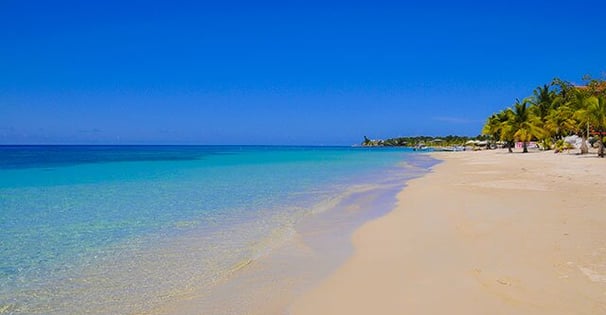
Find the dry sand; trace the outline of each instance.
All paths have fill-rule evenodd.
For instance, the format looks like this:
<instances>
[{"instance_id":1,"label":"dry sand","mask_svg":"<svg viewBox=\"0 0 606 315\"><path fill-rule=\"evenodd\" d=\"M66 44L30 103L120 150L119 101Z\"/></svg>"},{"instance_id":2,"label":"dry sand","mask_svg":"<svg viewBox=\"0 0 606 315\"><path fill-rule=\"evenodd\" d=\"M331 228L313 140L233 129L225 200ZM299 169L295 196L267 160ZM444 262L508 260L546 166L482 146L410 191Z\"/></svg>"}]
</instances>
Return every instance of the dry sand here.
<instances>
[{"instance_id":1,"label":"dry sand","mask_svg":"<svg viewBox=\"0 0 606 315\"><path fill-rule=\"evenodd\" d=\"M353 235L354 255L332 275L318 286L297 299L289 310L291 314L504 314L606 314L606 160L590 156L578 156L545 152L508 154L502 151L437 153L436 157L445 161L435 167L432 173L412 181L399 195L397 208L385 216L366 224Z\"/></svg>"}]
</instances>

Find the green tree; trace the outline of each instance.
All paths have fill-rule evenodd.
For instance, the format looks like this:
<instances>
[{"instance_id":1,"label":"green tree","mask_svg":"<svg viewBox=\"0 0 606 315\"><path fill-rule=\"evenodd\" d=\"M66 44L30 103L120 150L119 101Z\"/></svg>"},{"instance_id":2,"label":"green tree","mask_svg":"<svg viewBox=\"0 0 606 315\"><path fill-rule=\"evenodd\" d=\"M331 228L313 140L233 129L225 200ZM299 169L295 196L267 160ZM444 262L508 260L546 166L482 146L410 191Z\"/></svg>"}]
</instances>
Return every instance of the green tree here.
<instances>
[{"instance_id":1,"label":"green tree","mask_svg":"<svg viewBox=\"0 0 606 315\"><path fill-rule=\"evenodd\" d=\"M523 152L528 153L527 144L534 138L540 139L544 133L544 131L541 127L540 119L534 114L532 109L530 108L528 100L521 100L517 99L512 110L512 114L511 118L508 122L513 133L514 140L523 142Z\"/></svg>"},{"instance_id":2,"label":"green tree","mask_svg":"<svg viewBox=\"0 0 606 315\"><path fill-rule=\"evenodd\" d=\"M550 85L545 84L545 85L537 87L534 91L532 96L528 99L529 103L533 105L534 114L542 121L540 122L545 122L547 116L552 108L556 94L556 93L550 90Z\"/></svg>"},{"instance_id":3,"label":"green tree","mask_svg":"<svg viewBox=\"0 0 606 315\"><path fill-rule=\"evenodd\" d=\"M511 154L512 150L513 140L514 139L512 130L511 125L509 122L512 118L513 113L510 109L506 109L498 113L491 115L488 119L482 130L482 134L488 135L495 141L499 140L503 141L507 144L508 150Z\"/></svg>"},{"instance_id":4,"label":"green tree","mask_svg":"<svg viewBox=\"0 0 606 315\"><path fill-rule=\"evenodd\" d=\"M576 89L573 93L569 103L575 111L574 115L573 117L577 120L578 132L582 138L582 143L580 149L580 154L588 154L587 138L589 137L589 130L592 118L592 113L587 110L589 103L588 104L589 96L586 90Z\"/></svg>"},{"instance_id":5,"label":"green tree","mask_svg":"<svg viewBox=\"0 0 606 315\"><path fill-rule=\"evenodd\" d=\"M547 116L544 126L545 134L550 137L554 138L558 140L564 137L577 130L577 123L575 119L573 119L574 113L573 109L566 105L563 105L551 110Z\"/></svg>"},{"instance_id":6,"label":"green tree","mask_svg":"<svg viewBox=\"0 0 606 315\"><path fill-rule=\"evenodd\" d=\"M557 102L555 102L557 94L550 89L551 85L545 84L543 86L539 86L533 91L533 95L528 99L534 114L539 120L539 127L544 128L547 121L547 117L552 111ZM544 148L549 148L550 136L548 133L544 133L541 139L543 149Z\"/></svg>"},{"instance_id":7,"label":"green tree","mask_svg":"<svg viewBox=\"0 0 606 315\"><path fill-rule=\"evenodd\" d=\"M554 91L556 94L556 98L560 98L562 104L569 102L572 97L574 97L575 92L576 90L574 86L570 83L566 81L562 80L558 78L554 78L551 83L551 85L554 89Z\"/></svg>"},{"instance_id":8,"label":"green tree","mask_svg":"<svg viewBox=\"0 0 606 315\"><path fill-rule=\"evenodd\" d=\"M597 135L599 148L598 153L599 157L604 157L604 146L602 136L604 131L606 131L606 95L601 95L599 96L591 96L585 99L583 108L576 111L575 115L582 123L586 124L595 131Z\"/></svg>"},{"instance_id":9,"label":"green tree","mask_svg":"<svg viewBox=\"0 0 606 315\"><path fill-rule=\"evenodd\" d=\"M581 148L581 155L588 152L587 141L593 130L593 135L598 135L599 155L604 156L604 149L606 126L606 81L602 79L596 79L586 76L584 86L577 86L555 77L550 83L538 87L533 91L533 95L521 101L518 98L512 107L490 116L483 127L482 133L494 140L507 141L509 146L515 141L522 141L524 152L528 152L527 143L535 139L543 141L544 147L551 147L551 143L564 141L562 137L575 133L581 136L582 140Z\"/></svg>"}]
</instances>

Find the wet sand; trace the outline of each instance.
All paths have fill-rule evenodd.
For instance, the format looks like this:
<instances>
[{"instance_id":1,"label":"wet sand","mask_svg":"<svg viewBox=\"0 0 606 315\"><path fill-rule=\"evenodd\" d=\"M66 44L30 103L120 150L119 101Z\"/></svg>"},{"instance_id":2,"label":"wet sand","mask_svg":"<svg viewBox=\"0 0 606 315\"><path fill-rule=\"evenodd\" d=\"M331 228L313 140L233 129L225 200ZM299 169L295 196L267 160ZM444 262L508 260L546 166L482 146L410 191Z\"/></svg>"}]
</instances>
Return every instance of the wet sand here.
<instances>
[{"instance_id":1,"label":"wet sand","mask_svg":"<svg viewBox=\"0 0 606 315\"><path fill-rule=\"evenodd\" d=\"M399 193L397 207L386 215L365 224L353 234L354 255L316 287L301 295L288 310L289 314L559 314L606 314L606 160L590 156L580 156L550 152L518 153L510 154L499 150L480 152L434 153L435 157L444 160L430 174L412 181Z\"/></svg>"},{"instance_id":2,"label":"wet sand","mask_svg":"<svg viewBox=\"0 0 606 315\"><path fill-rule=\"evenodd\" d=\"M293 225L286 229L278 227L277 232L266 239L273 246L263 243L256 246L265 250L253 259L247 260L235 266L230 272L204 287L192 287L172 292L166 299L165 303L145 314L153 315L172 314L209 314L218 315L236 314L259 315L284 314L294 300L326 278L352 255L351 235L366 222L390 212L396 203L396 195L402 188L406 181L426 174L430 166L436 164L436 160L428 156L415 154L406 158L402 165L362 184L358 183L350 186L340 194L315 205L306 215L292 218Z\"/></svg>"}]
</instances>

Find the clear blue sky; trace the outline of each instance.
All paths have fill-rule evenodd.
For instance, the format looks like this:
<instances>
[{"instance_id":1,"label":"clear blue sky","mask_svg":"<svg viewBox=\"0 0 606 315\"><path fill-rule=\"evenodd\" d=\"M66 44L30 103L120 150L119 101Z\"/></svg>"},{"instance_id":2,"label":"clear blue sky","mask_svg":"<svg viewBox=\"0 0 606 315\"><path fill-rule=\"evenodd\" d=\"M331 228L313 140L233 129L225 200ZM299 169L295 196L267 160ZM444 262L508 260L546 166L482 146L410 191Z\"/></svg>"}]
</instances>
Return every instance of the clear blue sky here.
<instances>
[{"instance_id":1,"label":"clear blue sky","mask_svg":"<svg viewBox=\"0 0 606 315\"><path fill-rule=\"evenodd\" d=\"M164 1L46 1L0 0L0 143L113 143L280 144L358 144L365 134L373 139L403 135L478 135L486 116L511 104L515 98L527 96L537 86L557 77L579 83L584 73L603 78L606 68L606 27L604 23L605 2L511 1L477 3L462 1L382 2L274 1Z\"/></svg>"}]
</instances>

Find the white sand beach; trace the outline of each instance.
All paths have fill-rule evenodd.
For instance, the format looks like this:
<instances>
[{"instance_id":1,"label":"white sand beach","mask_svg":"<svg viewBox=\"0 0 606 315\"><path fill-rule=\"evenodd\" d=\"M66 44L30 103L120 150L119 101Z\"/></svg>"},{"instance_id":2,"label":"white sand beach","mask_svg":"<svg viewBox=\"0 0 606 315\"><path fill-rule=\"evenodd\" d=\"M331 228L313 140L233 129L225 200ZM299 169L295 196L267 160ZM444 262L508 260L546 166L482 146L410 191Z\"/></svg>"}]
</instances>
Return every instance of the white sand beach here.
<instances>
[{"instance_id":1,"label":"white sand beach","mask_svg":"<svg viewBox=\"0 0 606 315\"><path fill-rule=\"evenodd\" d=\"M353 235L354 255L328 278L296 300L289 310L291 314L576 314L606 314L606 161L593 155L555 154L551 151L523 154L498 151L447 153L434 153L435 157L444 160L430 174L412 181L399 193L397 208L385 216L367 223Z\"/></svg>"}]
</instances>

